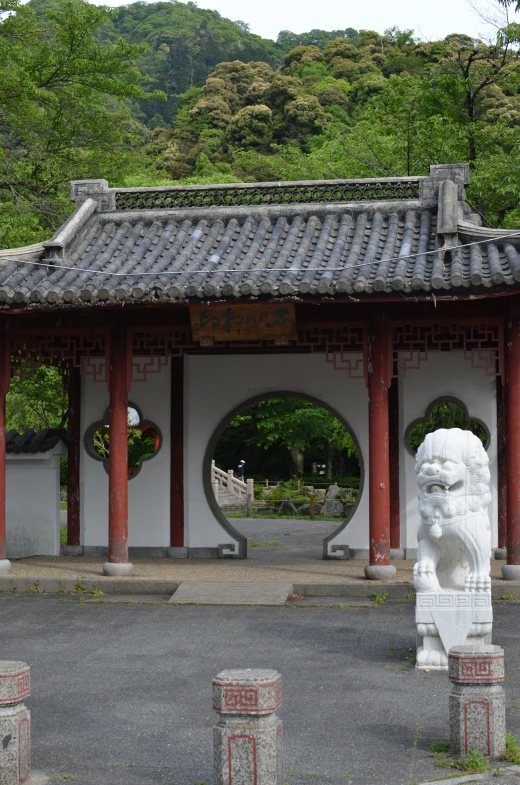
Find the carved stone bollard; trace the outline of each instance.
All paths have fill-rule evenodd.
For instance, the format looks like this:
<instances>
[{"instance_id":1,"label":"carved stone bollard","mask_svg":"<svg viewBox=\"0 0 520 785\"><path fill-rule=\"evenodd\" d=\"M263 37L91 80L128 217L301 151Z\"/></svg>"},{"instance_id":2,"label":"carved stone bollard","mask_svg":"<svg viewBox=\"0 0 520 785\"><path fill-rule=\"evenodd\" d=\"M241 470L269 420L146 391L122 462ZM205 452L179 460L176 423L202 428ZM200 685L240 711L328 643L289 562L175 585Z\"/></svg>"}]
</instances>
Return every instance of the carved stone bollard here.
<instances>
[{"instance_id":1,"label":"carved stone bollard","mask_svg":"<svg viewBox=\"0 0 520 785\"><path fill-rule=\"evenodd\" d=\"M504 650L498 646L481 646L464 645L453 647L449 652L449 677L453 685L449 700L450 718L451 750L454 755L467 754L469 750L477 750L490 759L499 759L504 755L506 744L505 715L505 700L502 685L504 678Z\"/></svg>"},{"instance_id":2,"label":"carved stone bollard","mask_svg":"<svg viewBox=\"0 0 520 785\"><path fill-rule=\"evenodd\" d=\"M214 728L214 764L216 785L283 785L283 751L282 722L275 713L282 703L281 675L277 671L259 669L223 670L213 681L213 707L219 715L219 720Z\"/></svg>"},{"instance_id":3,"label":"carved stone bollard","mask_svg":"<svg viewBox=\"0 0 520 785\"><path fill-rule=\"evenodd\" d=\"M30 667L23 662L0 661L0 785L17 785L28 782L30 775L30 711L24 706L24 701L30 694Z\"/></svg>"}]
</instances>

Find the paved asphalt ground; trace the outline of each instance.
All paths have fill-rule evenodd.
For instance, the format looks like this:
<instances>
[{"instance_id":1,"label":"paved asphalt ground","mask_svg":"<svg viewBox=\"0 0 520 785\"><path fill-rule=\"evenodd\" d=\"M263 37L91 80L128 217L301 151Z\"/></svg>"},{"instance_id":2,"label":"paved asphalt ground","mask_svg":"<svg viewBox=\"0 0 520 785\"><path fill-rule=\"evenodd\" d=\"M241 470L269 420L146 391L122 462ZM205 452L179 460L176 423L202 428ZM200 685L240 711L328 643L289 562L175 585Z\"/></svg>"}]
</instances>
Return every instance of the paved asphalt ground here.
<instances>
[{"instance_id":1,"label":"paved asphalt ground","mask_svg":"<svg viewBox=\"0 0 520 785\"><path fill-rule=\"evenodd\" d=\"M323 559L323 539L337 529L341 521L318 521L287 519L254 519L241 518L230 519L230 523L241 533L247 536L249 543L248 558L256 561L267 562L292 562L296 560L305 563ZM250 546L256 542L275 542L279 544L266 547Z\"/></svg>"},{"instance_id":2,"label":"paved asphalt ground","mask_svg":"<svg viewBox=\"0 0 520 785\"><path fill-rule=\"evenodd\" d=\"M303 608L219 607L80 603L77 598L0 595L0 659L28 661L32 669L32 742L33 768L55 776L74 775L78 785L192 785L212 782L212 741L211 678L225 667L270 667L282 672L284 689L285 781L291 785L322 785L333 782L361 785L398 785L429 780L451 772L436 768L426 749L431 742L448 739L448 681L445 674L416 672L412 666L414 639L414 602L389 602L376 608ZM513 732L520 732L520 605L504 601L495 607L495 641L506 648L508 727Z\"/></svg>"}]
</instances>

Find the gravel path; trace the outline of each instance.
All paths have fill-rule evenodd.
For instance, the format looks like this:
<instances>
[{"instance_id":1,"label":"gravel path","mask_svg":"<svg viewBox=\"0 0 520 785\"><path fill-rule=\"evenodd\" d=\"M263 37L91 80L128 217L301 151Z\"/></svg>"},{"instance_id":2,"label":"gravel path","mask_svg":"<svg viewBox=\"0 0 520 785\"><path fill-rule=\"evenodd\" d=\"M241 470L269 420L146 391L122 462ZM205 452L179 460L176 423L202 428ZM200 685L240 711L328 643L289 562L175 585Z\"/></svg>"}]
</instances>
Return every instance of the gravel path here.
<instances>
[{"instance_id":1,"label":"gravel path","mask_svg":"<svg viewBox=\"0 0 520 785\"><path fill-rule=\"evenodd\" d=\"M323 539L338 527L338 522L294 520L288 519L231 519L231 523L253 543L277 542L281 545L248 547L248 560L218 559L179 559L133 558L134 578L172 580L275 581L301 583L340 583L365 581L364 568L367 562L363 560L323 560L322 555ZM77 578L96 578L103 575L102 567L106 557L45 557L40 556L12 561L11 574L37 579L45 577ZM394 561L397 571L395 582L412 582L413 561ZM502 562L492 562L492 578L500 578Z\"/></svg>"}]
</instances>

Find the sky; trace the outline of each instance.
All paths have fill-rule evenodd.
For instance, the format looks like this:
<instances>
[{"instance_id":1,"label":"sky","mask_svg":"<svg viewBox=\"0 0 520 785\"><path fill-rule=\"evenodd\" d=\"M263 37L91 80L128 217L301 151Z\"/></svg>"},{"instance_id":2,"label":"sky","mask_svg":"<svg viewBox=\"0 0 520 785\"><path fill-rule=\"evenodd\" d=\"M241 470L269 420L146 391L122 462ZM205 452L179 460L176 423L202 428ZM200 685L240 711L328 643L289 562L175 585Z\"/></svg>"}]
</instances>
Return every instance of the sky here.
<instances>
[{"instance_id":1,"label":"sky","mask_svg":"<svg viewBox=\"0 0 520 785\"><path fill-rule=\"evenodd\" d=\"M487 12L496 15L498 6L487 0L392 0L364 0L364 2L348 0L327 0L320 2L313 0L263 0L256 2L249 0L197 0L197 6L218 11L225 18L243 21L250 25L251 32L275 40L280 30L290 30L296 33L308 32L313 29L333 30L351 27L358 29L370 29L381 32L390 27L396 26L401 29L413 29L417 37L428 40L438 40L453 32L461 32L476 37L489 36L493 28L484 22L472 8L472 3ZM105 0L104 4L115 5L125 4L133 0ZM515 16L520 22L520 15Z\"/></svg>"}]
</instances>

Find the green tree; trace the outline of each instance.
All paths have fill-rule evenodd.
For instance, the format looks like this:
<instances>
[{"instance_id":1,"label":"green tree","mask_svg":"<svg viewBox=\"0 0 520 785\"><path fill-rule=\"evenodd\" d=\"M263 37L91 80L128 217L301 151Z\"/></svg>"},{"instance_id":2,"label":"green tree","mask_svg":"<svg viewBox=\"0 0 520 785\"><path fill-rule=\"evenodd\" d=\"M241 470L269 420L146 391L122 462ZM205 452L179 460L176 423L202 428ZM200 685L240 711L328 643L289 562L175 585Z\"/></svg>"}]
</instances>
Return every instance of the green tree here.
<instances>
[{"instance_id":1,"label":"green tree","mask_svg":"<svg viewBox=\"0 0 520 785\"><path fill-rule=\"evenodd\" d=\"M351 436L341 423L326 409L306 400L291 397L266 399L236 416L230 424L221 438L215 455L217 463L221 460L233 461L232 466L238 461L237 454L241 450L240 458L244 457L244 447L260 451L260 455L250 455L256 465L250 466L250 461L246 460L249 472L256 469L265 462L261 455L262 451L267 456L283 454L290 477L301 477L304 472L305 461L314 460L327 462L329 477L334 464L339 465L339 458L342 452L346 457L357 458L357 451ZM233 447L234 457L229 455L226 444L229 440Z\"/></svg>"},{"instance_id":2,"label":"green tree","mask_svg":"<svg viewBox=\"0 0 520 785\"><path fill-rule=\"evenodd\" d=\"M453 401L445 401L435 405L427 418L416 424L409 433L408 441L415 453L423 441L427 434L442 428L459 428L462 430L469 430L480 438L484 445L487 443L487 434L484 427L479 423L475 421L468 420L464 411L460 405Z\"/></svg>"},{"instance_id":3,"label":"green tree","mask_svg":"<svg viewBox=\"0 0 520 785\"><path fill-rule=\"evenodd\" d=\"M276 42L278 47L284 52L288 52L299 46L306 46L313 45L322 49L331 41L337 38L344 38L354 44L358 43L359 37L359 32L353 28L346 28L345 30L327 31L316 29L306 33L296 34L289 31L281 31L278 36Z\"/></svg>"},{"instance_id":4,"label":"green tree","mask_svg":"<svg viewBox=\"0 0 520 785\"><path fill-rule=\"evenodd\" d=\"M68 416L68 404L67 391L61 371L54 367L45 365L38 368L32 373L28 375L15 376L10 386L6 399L6 430L16 429L21 433L30 428L39 431L45 428L52 428L65 427Z\"/></svg>"},{"instance_id":5,"label":"green tree","mask_svg":"<svg viewBox=\"0 0 520 785\"><path fill-rule=\"evenodd\" d=\"M7 220L0 225L1 241L5 246L47 237L52 229L60 225L70 208L66 185L70 179L96 177L117 177L128 167L129 172L136 162L135 147L143 141L143 131L131 114L131 101L146 98L142 76L136 67L136 59L145 51L142 45L129 45L121 39L113 43L101 43L96 32L112 15L107 9L90 5L82 0L62 0L48 7L43 16L38 16L33 9L15 0L0 0L0 11L5 13L0 22L0 141L0 207ZM27 237L23 237L23 226L27 224Z\"/></svg>"},{"instance_id":6,"label":"green tree","mask_svg":"<svg viewBox=\"0 0 520 785\"><path fill-rule=\"evenodd\" d=\"M179 96L191 87L202 84L208 76L221 62L238 61L245 63L261 61L275 67L281 62L282 54L275 42L251 33L243 22L225 19L216 11L200 8L193 2L136 2L118 8L101 31L102 38L116 41L121 37L130 43L147 44L148 52L143 55L139 63L140 69L150 80L147 90L159 89L168 95L166 104L154 99L137 102L144 121L148 126L153 117L158 114L163 118L162 125L170 125L179 104Z\"/></svg>"},{"instance_id":7,"label":"green tree","mask_svg":"<svg viewBox=\"0 0 520 785\"><path fill-rule=\"evenodd\" d=\"M268 107L259 103L259 105L247 106L239 110L230 123L228 130L229 137L231 142L239 146L252 147L260 147L268 145L272 139L272 110Z\"/></svg>"}]
</instances>

